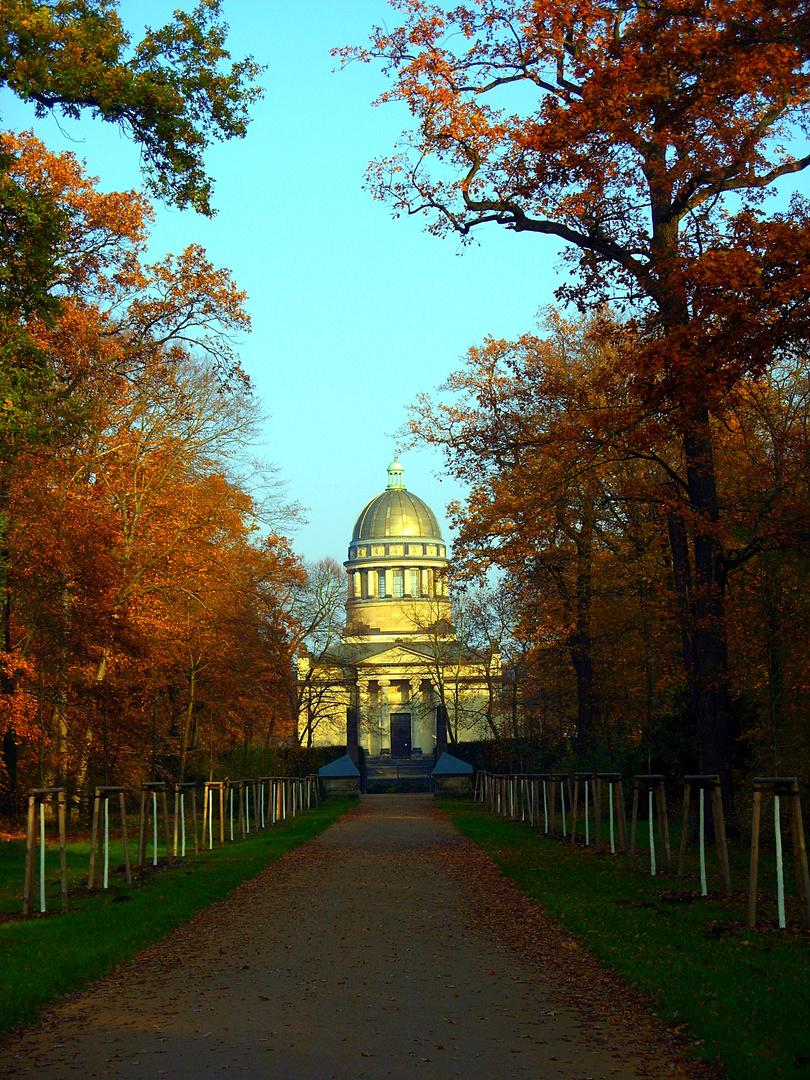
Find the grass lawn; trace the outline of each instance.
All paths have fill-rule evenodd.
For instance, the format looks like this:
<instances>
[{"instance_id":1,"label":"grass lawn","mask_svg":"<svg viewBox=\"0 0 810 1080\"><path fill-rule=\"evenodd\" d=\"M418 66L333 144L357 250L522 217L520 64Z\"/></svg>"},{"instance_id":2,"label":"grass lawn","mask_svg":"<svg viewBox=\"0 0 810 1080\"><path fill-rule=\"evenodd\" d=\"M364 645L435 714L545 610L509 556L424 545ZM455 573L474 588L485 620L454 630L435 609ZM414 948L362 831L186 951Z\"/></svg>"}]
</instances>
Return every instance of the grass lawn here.
<instances>
[{"instance_id":1,"label":"grass lawn","mask_svg":"<svg viewBox=\"0 0 810 1080\"><path fill-rule=\"evenodd\" d=\"M109 890L86 892L90 842L68 844L69 913L60 914L58 846L48 846L46 864L48 914L24 920L6 917L0 924L0 1033L32 1020L43 1005L83 986L162 937L210 903L228 896L241 882L252 877L288 851L312 838L357 802L347 799L330 799L320 807L262 831L252 833L244 840L177 862L167 869L148 870L128 888L123 873L123 847L112 847ZM25 850L24 841L0 842L0 914L20 912ZM133 855L137 844L130 843ZM38 911L38 891L34 903Z\"/></svg>"},{"instance_id":2,"label":"grass lawn","mask_svg":"<svg viewBox=\"0 0 810 1080\"><path fill-rule=\"evenodd\" d=\"M690 846L691 878L685 881L686 901L674 901L675 875L650 877L646 827L639 830L637 871L630 873L626 856L601 854L548 839L527 827L490 814L477 804L447 800L441 804L460 831L486 850L503 872L540 903L561 924L578 936L600 960L634 985L668 1022L687 1026L701 1042L704 1057L722 1064L731 1080L770 1080L778 1076L810 1076L810 935L796 928L798 911L791 879L787 879L788 930L775 928L775 905L769 897L760 906L757 919L768 920L755 931L746 929L747 848L731 848L733 896L727 900L710 891L718 888L713 845L707 852L710 896L700 898L694 849ZM773 889L773 868L765 851L760 866L760 888ZM677 867L677 827L672 838L674 871ZM786 858L786 873L793 874L792 858Z\"/></svg>"}]
</instances>

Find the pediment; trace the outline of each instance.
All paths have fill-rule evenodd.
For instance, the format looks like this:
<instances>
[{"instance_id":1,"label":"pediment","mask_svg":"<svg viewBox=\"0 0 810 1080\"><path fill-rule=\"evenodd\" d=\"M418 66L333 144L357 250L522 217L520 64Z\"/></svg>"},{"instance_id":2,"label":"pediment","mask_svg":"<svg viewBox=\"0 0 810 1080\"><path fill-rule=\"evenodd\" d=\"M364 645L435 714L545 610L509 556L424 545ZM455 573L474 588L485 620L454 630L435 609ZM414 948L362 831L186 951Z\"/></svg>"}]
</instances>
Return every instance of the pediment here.
<instances>
[{"instance_id":1,"label":"pediment","mask_svg":"<svg viewBox=\"0 0 810 1080\"><path fill-rule=\"evenodd\" d=\"M422 670L433 661L430 654L406 647L400 644L392 644L390 647L374 653L365 657L357 664L358 670L367 676L375 671L383 669L417 667Z\"/></svg>"}]
</instances>

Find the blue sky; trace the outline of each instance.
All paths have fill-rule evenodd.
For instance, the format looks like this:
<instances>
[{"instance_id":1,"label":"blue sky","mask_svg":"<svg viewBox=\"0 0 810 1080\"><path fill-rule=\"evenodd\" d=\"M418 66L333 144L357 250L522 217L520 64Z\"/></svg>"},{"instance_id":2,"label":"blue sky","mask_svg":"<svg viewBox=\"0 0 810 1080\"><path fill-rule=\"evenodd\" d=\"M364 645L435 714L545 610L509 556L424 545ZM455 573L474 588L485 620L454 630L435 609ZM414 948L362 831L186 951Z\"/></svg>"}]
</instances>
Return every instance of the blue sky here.
<instances>
[{"instance_id":1,"label":"blue sky","mask_svg":"<svg viewBox=\"0 0 810 1080\"><path fill-rule=\"evenodd\" d=\"M276 463L289 484L289 495L307 507L308 524L295 533L295 549L307 559L344 558L354 520L366 502L384 488L396 435L416 394L438 386L468 349L488 334L509 337L531 330L539 307L552 300L557 259L553 245L493 229L462 253L456 241L428 236L417 218L396 220L362 188L368 160L389 150L409 118L401 106L370 107L385 81L371 65L355 65L337 73L329 50L335 46L366 43L371 26L389 18L384 0L224 0L232 56L249 53L266 66L264 100L255 107L247 139L215 146L207 159L216 182L214 220L158 206L153 238L153 256L201 242L216 265L227 266L248 295L254 330L241 349L242 360L269 415L261 453ZM51 149L73 149L107 190L140 186L137 150L116 129L88 119L72 122L50 118L34 123L33 110L6 94L0 100L3 127L18 130L32 126ZM411 451L402 456L407 487L428 502L443 522L444 507L460 490L448 480L440 481L441 461L435 453ZM120 10L134 38L146 24L164 25L179 2L124 0Z\"/></svg>"},{"instance_id":2,"label":"blue sky","mask_svg":"<svg viewBox=\"0 0 810 1080\"><path fill-rule=\"evenodd\" d=\"M264 100L255 107L247 139L213 147L207 162L217 181L214 199L219 214L212 220L158 206L152 246L154 258L196 242L205 246L215 264L228 267L248 294L254 332L242 344L242 361L269 416L260 453L277 464L293 498L306 506L308 523L295 533L296 550L309 560L329 555L343 560L355 518L367 501L384 488L397 433L415 396L440 384L470 347L488 335L511 338L533 329L538 309L553 300L559 262L553 242L496 228L480 230L478 244L461 250L456 240L429 237L418 218L394 218L362 188L368 160L389 150L410 119L402 105L371 106L386 82L373 65L355 65L336 73L331 47L367 42L370 28L392 16L383 0L223 0L233 56L251 54L266 67ZM74 123L50 117L35 123L32 109L0 93L2 126L19 130L31 126L52 149L73 149L107 190L140 186L138 150L112 127L87 119ZM462 494L453 482L441 479L441 458L425 450L403 455L406 485L429 503L442 521L445 504ZM180 0L122 0L121 13L136 40L145 24L163 26ZM785 190L808 189L807 176L786 183Z\"/></svg>"}]
</instances>

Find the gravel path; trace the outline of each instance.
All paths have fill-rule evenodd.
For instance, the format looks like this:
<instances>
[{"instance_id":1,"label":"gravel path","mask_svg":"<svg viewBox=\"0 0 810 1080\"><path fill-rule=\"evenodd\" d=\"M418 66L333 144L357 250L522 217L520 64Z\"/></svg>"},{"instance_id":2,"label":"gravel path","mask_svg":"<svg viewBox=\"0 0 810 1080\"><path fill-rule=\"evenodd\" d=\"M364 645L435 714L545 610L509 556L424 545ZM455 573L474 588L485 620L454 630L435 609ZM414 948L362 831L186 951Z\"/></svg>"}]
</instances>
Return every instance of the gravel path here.
<instances>
[{"instance_id":1,"label":"gravel path","mask_svg":"<svg viewBox=\"0 0 810 1080\"><path fill-rule=\"evenodd\" d=\"M54 1008L3 1053L5 1080L112 1077L121 1080L149 1080L241 1076L290 1080L462 1077L473 1080L525 1075L542 1080L683 1076L663 1042L649 1055L637 1035L560 1003L545 980L561 983L559 973L512 947L478 915L492 864L457 833L428 796L366 796L360 807L172 935L76 997Z\"/></svg>"}]
</instances>

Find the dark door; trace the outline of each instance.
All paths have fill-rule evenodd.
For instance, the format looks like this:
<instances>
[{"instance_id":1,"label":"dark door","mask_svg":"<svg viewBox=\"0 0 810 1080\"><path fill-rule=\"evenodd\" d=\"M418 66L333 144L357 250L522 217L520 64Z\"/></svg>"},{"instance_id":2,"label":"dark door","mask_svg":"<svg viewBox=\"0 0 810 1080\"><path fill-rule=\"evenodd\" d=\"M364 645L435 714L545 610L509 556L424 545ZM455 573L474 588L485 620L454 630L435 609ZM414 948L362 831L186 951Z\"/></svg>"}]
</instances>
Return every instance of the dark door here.
<instances>
[{"instance_id":1,"label":"dark door","mask_svg":"<svg viewBox=\"0 0 810 1080\"><path fill-rule=\"evenodd\" d=\"M390 718L391 728L391 744L392 758L411 758L411 715L407 713L393 713Z\"/></svg>"}]
</instances>

